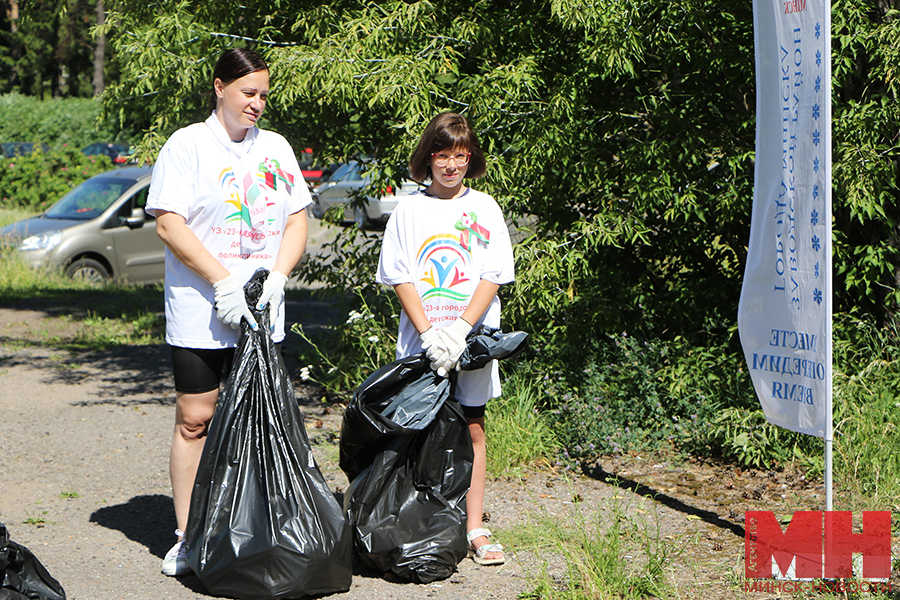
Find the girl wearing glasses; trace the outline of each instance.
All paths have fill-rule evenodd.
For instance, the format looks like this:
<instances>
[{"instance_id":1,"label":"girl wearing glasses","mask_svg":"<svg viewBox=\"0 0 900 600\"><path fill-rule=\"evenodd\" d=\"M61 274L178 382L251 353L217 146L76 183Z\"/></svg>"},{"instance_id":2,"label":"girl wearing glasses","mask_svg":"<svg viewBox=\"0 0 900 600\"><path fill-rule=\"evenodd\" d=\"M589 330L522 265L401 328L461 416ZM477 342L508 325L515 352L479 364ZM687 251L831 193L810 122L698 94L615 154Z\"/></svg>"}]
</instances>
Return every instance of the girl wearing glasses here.
<instances>
[{"instance_id":1,"label":"girl wearing glasses","mask_svg":"<svg viewBox=\"0 0 900 600\"><path fill-rule=\"evenodd\" d=\"M477 179L485 173L486 162L476 136L465 117L454 113L441 113L428 124L409 162L411 178L420 182L431 181L425 190L401 199L386 225L377 277L378 282L393 286L402 307L397 346L397 358L425 351L438 375L446 377L456 367L469 333L484 325L496 328L500 327L500 302L497 296L499 286L514 281L513 253L505 220L500 208L492 197L464 185L464 178ZM493 361L482 369L458 372L456 395L465 415L473 443L474 455L471 485L466 502L468 541L475 562L482 565L503 564L505 560L501 545L489 542L490 532L482 526L486 474L485 405L489 399L499 397L501 391L497 363Z\"/></svg>"}]
</instances>

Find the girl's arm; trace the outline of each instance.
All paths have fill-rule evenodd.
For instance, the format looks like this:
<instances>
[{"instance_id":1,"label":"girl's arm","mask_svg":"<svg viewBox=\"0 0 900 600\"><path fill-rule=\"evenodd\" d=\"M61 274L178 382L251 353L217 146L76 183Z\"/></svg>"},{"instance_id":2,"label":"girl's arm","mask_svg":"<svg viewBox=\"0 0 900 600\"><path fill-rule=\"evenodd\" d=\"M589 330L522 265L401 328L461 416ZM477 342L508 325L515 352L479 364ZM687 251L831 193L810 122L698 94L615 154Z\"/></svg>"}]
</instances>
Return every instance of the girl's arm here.
<instances>
[{"instance_id":1,"label":"girl's arm","mask_svg":"<svg viewBox=\"0 0 900 600\"><path fill-rule=\"evenodd\" d=\"M156 223L157 233L160 238L169 249L182 263L211 284L221 281L230 275L229 271L206 249L194 233L186 224L185 218L176 213L156 209Z\"/></svg>"},{"instance_id":2,"label":"girl's arm","mask_svg":"<svg viewBox=\"0 0 900 600\"><path fill-rule=\"evenodd\" d=\"M461 318L469 324L469 329L482 317L489 307L500 286L495 283L482 279L478 283L468 305Z\"/></svg>"},{"instance_id":3,"label":"girl's arm","mask_svg":"<svg viewBox=\"0 0 900 600\"><path fill-rule=\"evenodd\" d=\"M420 334L432 327L426 315L414 283L408 282L395 285L394 289L401 305L413 325Z\"/></svg>"},{"instance_id":4,"label":"girl's arm","mask_svg":"<svg viewBox=\"0 0 900 600\"><path fill-rule=\"evenodd\" d=\"M466 346L466 338L472 330L473 326L486 312L499 288L499 284L481 279L478 284L463 315L444 328L440 329L440 335L444 339L448 353L447 359L443 365L448 370L457 367L457 362Z\"/></svg>"}]
</instances>

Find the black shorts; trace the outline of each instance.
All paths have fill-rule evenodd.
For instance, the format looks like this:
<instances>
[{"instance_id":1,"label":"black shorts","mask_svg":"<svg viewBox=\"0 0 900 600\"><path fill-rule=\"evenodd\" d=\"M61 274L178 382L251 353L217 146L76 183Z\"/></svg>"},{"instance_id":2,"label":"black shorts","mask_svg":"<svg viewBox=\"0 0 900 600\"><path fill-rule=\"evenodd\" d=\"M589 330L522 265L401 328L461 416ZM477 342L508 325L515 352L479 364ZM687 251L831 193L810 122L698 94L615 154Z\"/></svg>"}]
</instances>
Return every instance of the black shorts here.
<instances>
[{"instance_id":1,"label":"black shorts","mask_svg":"<svg viewBox=\"0 0 900 600\"><path fill-rule=\"evenodd\" d=\"M170 346L172 355L175 386L176 391L180 393L191 394L205 393L217 389L221 381L227 378L231 370L235 352L235 348L214 349L199 349ZM274 344L276 354L281 352L281 343Z\"/></svg>"},{"instance_id":2,"label":"black shorts","mask_svg":"<svg viewBox=\"0 0 900 600\"><path fill-rule=\"evenodd\" d=\"M218 389L221 380L226 379L231 370L234 356L235 348L214 349L199 349L170 346L172 355L175 388L178 393L193 394L204 393Z\"/></svg>"},{"instance_id":3,"label":"black shorts","mask_svg":"<svg viewBox=\"0 0 900 600\"><path fill-rule=\"evenodd\" d=\"M468 406L460 404L464 417L468 419L476 419L484 417L485 413L486 405L476 406Z\"/></svg>"},{"instance_id":4,"label":"black shorts","mask_svg":"<svg viewBox=\"0 0 900 600\"><path fill-rule=\"evenodd\" d=\"M235 348L216 349L203 349L176 347L170 345L173 363L173 369L176 391L180 393L191 394L205 393L217 389L221 381L227 378L231 370L235 352ZM276 353L281 353L281 343L274 344Z\"/></svg>"}]
</instances>

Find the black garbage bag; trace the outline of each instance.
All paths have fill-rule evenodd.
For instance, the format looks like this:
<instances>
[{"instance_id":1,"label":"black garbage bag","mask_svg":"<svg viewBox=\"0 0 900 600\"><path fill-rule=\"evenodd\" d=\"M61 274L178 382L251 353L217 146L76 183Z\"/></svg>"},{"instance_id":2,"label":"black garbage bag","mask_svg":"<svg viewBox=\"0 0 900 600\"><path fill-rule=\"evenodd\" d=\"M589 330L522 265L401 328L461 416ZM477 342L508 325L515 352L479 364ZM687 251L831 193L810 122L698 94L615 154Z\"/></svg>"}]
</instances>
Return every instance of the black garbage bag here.
<instances>
[{"instance_id":1,"label":"black garbage bag","mask_svg":"<svg viewBox=\"0 0 900 600\"><path fill-rule=\"evenodd\" d=\"M49 573L29 549L11 540L6 526L0 523L0 600L66 600L66 595L62 587Z\"/></svg>"},{"instance_id":2,"label":"black garbage bag","mask_svg":"<svg viewBox=\"0 0 900 600\"><path fill-rule=\"evenodd\" d=\"M449 577L467 553L465 499L470 485L473 453L468 427L459 405L452 397L456 379L453 373L449 379L436 376L424 352L394 361L373 373L357 390L343 417L340 447L340 465L351 481L344 497L344 506L353 530L355 555L362 564L410 582L427 583ZM520 331L502 335L498 330L484 328L469 338L467 348L460 360L461 369L468 370L483 367L489 360L511 358L524 348L528 335Z\"/></svg>"},{"instance_id":3,"label":"black garbage bag","mask_svg":"<svg viewBox=\"0 0 900 600\"><path fill-rule=\"evenodd\" d=\"M352 535L341 508L316 465L287 370L269 335L269 309L254 311L268 272L260 269L244 288L247 299L260 328L254 333L244 320L232 367L211 422L193 489L186 535L187 562L211 593L241 599L294 598L345 591L350 588L352 573Z\"/></svg>"}]
</instances>

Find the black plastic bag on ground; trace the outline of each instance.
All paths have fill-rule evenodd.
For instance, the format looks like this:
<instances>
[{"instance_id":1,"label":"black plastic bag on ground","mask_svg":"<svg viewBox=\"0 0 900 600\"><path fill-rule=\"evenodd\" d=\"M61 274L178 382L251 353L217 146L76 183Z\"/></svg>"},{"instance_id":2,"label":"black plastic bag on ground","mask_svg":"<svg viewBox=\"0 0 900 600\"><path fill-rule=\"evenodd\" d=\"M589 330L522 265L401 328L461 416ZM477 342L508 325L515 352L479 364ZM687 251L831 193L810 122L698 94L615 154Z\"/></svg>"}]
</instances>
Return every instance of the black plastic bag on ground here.
<instances>
[{"instance_id":1,"label":"black plastic bag on ground","mask_svg":"<svg viewBox=\"0 0 900 600\"><path fill-rule=\"evenodd\" d=\"M392 362L373 373L356 391L343 417L340 446L340 465L351 481L344 498L344 507L353 528L355 556L366 566L411 582L427 583L449 577L467 553L465 499L470 484L473 452L467 425L459 405L453 398L455 375L449 379L436 376L423 352ZM460 360L461 369L468 370L482 367L490 360L511 358L524 348L528 335L520 331L507 334L482 327L478 335L470 336L467 348Z\"/></svg>"},{"instance_id":2,"label":"black plastic bag on ground","mask_svg":"<svg viewBox=\"0 0 900 600\"><path fill-rule=\"evenodd\" d=\"M10 540L7 528L0 522L0 600L66 600L66 595L62 587L49 573L29 549Z\"/></svg>"},{"instance_id":3,"label":"black plastic bag on ground","mask_svg":"<svg viewBox=\"0 0 900 600\"><path fill-rule=\"evenodd\" d=\"M269 309L254 311L268 272L260 269L245 286L246 298L260 329L254 333L244 320L231 371L219 399L209 431L195 481L185 537L188 563L211 593L242 599L294 598L345 591L350 588L352 573L352 534L341 509L314 460L302 418L286 368L269 335Z\"/></svg>"}]
</instances>

